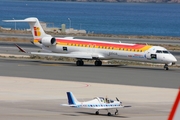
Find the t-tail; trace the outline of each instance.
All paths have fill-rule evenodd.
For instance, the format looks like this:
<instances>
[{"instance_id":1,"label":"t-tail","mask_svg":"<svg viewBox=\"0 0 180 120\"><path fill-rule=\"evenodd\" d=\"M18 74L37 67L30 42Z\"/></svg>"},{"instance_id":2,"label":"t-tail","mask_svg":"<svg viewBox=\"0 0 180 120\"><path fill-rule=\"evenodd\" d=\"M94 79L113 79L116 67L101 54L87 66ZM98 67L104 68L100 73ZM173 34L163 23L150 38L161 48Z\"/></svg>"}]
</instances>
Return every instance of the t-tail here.
<instances>
[{"instance_id":1,"label":"t-tail","mask_svg":"<svg viewBox=\"0 0 180 120\"><path fill-rule=\"evenodd\" d=\"M73 94L72 92L67 92L68 104L71 105L77 105L79 102Z\"/></svg>"},{"instance_id":2,"label":"t-tail","mask_svg":"<svg viewBox=\"0 0 180 120\"><path fill-rule=\"evenodd\" d=\"M51 35L46 34L42 28L42 25L41 27L40 23L38 19L34 17L29 17L31 18L27 18L23 20L2 20L5 22L25 22L29 23L32 34L35 40L36 39L42 39L44 37L51 37Z\"/></svg>"}]
</instances>

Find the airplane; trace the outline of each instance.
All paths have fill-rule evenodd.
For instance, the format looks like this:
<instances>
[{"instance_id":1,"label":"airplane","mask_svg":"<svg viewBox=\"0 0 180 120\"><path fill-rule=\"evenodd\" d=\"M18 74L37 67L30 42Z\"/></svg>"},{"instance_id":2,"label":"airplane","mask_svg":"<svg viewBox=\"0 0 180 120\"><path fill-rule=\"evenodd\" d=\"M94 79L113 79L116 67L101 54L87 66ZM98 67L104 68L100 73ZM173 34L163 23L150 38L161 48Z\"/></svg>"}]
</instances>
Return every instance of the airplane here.
<instances>
[{"instance_id":1,"label":"airplane","mask_svg":"<svg viewBox=\"0 0 180 120\"><path fill-rule=\"evenodd\" d=\"M72 92L67 92L68 104L62 104L60 105L65 106L77 108L85 108L94 109L98 110L94 113L97 115L99 115L99 110L107 110L108 114L107 112L107 115L110 116L111 116L111 112L108 111L109 109L116 109L115 114L116 116L118 113L118 108L123 108L132 107L130 106L123 106L121 101L119 101L119 100L116 96L116 99L117 101L112 100L107 98L106 96L106 98L102 97L96 97L93 99L89 101L83 102L79 102L73 94Z\"/></svg>"},{"instance_id":2,"label":"airplane","mask_svg":"<svg viewBox=\"0 0 180 120\"><path fill-rule=\"evenodd\" d=\"M114 42L110 42L94 40L75 39L72 37L66 37L62 38L54 37L50 35L45 33L38 19L34 17L30 17L22 20L2 20L5 22L25 22L29 23L34 40L32 41L31 42L46 52L30 52L30 54L37 55L53 56L64 57L76 58L77 59L76 64L77 66L81 66L85 65L83 60L95 60L94 64L96 65L94 66L101 66L102 64L102 60L110 60L114 59L121 60L129 60L142 62L159 63L164 64L164 70L169 70L168 66L170 65L174 65L177 61L177 59L165 48L160 46L156 46L141 44L120 43ZM19 49L23 52L25 50Z\"/></svg>"}]
</instances>

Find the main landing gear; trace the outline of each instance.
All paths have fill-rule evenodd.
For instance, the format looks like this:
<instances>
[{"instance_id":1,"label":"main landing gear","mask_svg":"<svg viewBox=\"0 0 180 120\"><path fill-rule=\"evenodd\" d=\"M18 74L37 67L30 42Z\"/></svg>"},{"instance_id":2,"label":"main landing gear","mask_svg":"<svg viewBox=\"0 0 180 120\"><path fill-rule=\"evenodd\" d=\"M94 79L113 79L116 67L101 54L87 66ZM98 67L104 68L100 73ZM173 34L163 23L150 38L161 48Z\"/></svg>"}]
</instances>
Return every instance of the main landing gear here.
<instances>
[{"instance_id":1,"label":"main landing gear","mask_svg":"<svg viewBox=\"0 0 180 120\"><path fill-rule=\"evenodd\" d=\"M94 62L95 66L101 66L102 65L102 61L98 60L97 60Z\"/></svg>"},{"instance_id":2,"label":"main landing gear","mask_svg":"<svg viewBox=\"0 0 180 120\"><path fill-rule=\"evenodd\" d=\"M98 115L99 115L99 109L98 112L97 110L95 114Z\"/></svg>"},{"instance_id":3,"label":"main landing gear","mask_svg":"<svg viewBox=\"0 0 180 120\"><path fill-rule=\"evenodd\" d=\"M165 64L164 66L164 70L169 70L168 65L169 64Z\"/></svg>"},{"instance_id":4,"label":"main landing gear","mask_svg":"<svg viewBox=\"0 0 180 120\"><path fill-rule=\"evenodd\" d=\"M109 111L107 115L110 116L111 116L111 113Z\"/></svg>"},{"instance_id":5,"label":"main landing gear","mask_svg":"<svg viewBox=\"0 0 180 120\"><path fill-rule=\"evenodd\" d=\"M111 111L110 113L107 109L108 114L107 112L108 117L109 116L113 115L111 113ZM119 114L118 113L118 110L116 108L115 115ZM97 115L99 115L99 110L94 113Z\"/></svg>"},{"instance_id":6,"label":"main landing gear","mask_svg":"<svg viewBox=\"0 0 180 120\"><path fill-rule=\"evenodd\" d=\"M83 66L84 65L84 61L80 60L77 60L76 63L77 66Z\"/></svg>"},{"instance_id":7,"label":"main landing gear","mask_svg":"<svg viewBox=\"0 0 180 120\"><path fill-rule=\"evenodd\" d=\"M81 59L79 59L76 61L76 65L79 66L83 66L84 65L84 61ZM102 65L102 61L98 60L97 59L94 63L95 66L101 66Z\"/></svg>"}]
</instances>

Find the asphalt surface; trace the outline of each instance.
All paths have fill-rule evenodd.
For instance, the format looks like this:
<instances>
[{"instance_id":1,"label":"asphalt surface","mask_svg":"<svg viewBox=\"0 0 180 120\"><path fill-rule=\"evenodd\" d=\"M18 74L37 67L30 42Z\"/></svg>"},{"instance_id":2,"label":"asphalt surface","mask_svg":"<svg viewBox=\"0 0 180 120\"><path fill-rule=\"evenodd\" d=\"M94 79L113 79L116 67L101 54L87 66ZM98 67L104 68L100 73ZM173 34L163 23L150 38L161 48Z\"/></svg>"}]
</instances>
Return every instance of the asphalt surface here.
<instances>
[{"instance_id":1,"label":"asphalt surface","mask_svg":"<svg viewBox=\"0 0 180 120\"><path fill-rule=\"evenodd\" d=\"M155 104L155 105L151 103L147 104L136 104L130 103L134 107L125 109L119 109L119 115L117 115L107 116L107 111L100 111L100 115L95 115L95 110L89 109L81 109L69 108L60 106L61 103L65 103L68 101L64 100L36 100L32 101L28 101L4 102L0 101L0 118L3 120L54 120L58 120L56 119L65 120L85 120L83 119L90 120L94 119L97 120L107 120L111 119L132 120L163 120L167 119L169 110L167 108L171 108L171 105L166 103L159 104ZM114 114L114 110L110 111L113 115Z\"/></svg>"},{"instance_id":2,"label":"asphalt surface","mask_svg":"<svg viewBox=\"0 0 180 120\"><path fill-rule=\"evenodd\" d=\"M170 68L170 70L166 71L163 70L162 67L157 67L129 66L107 65L99 66L95 66L92 64L86 64L86 62L84 66L76 66L74 62L70 63L66 62L52 62L48 61L30 60L18 60L4 59L0 59L0 76L8 76L21 77L36 78L51 79L56 80L77 81L89 82L98 83L105 83L129 85L142 86L154 87L171 88L179 88L180 83L179 78L180 69L176 68Z\"/></svg>"},{"instance_id":3,"label":"asphalt surface","mask_svg":"<svg viewBox=\"0 0 180 120\"><path fill-rule=\"evenodd\" d=\"M0 119L12 120L17 120L21 119L26 120L52 120L59 119L74 120L85 119L89 120L93 119L102 120L116 119L137 120L156 120L154 119L162 120L167 119L171 108L173 103L174 97L172 97L172 91L171 94L165 93L161 93L165 90L162 89L168 89L170 88L174 89L173 95L175 97L176 91L179 87L180 83L179 78L180 69L172 68L168 71L164 71L161 67L149 67L127 66L106 65L98 67L91 64L86 64L85 66L77 67L74 63L62 62L58 62L30 60L18 60L6 59L0 58L0 76L6 76L32 78L37 78L53 80L60 81L70 81L70 86L59 87L55 84L56 88L51 85L44 85L42 82L39 86L35 86L35 84L41 82L37 80L34 82L30 82L23 79L24 83L19 82L17 77L14 82L5 85L10 86L0 90L0 96L9 95L10 98L13 97L17 98L17 95L23 97L28 97L31 99L29 100L15 100L11 99L7 101L5 99L4 101L0 100ZM131 105L133 108L123 109L119 109L119 115L113 115L109 117L107 115L107 111L100 111L100 115L95 115L95 110L91 109L75 109L68 107L63 107L59 105L68 102L64 99L56 99L63 93L59 91L64 90L64 87L68 90L78 91L79 95L81 95L83 89L83 93L90 97L92 93L97 94L101 93L110 95L113 94L117 94L114 96L121 96L121 98L129 95L129 100L133 101L133 99L139 99L143 101L143 94L148 95L154 101L158 96L160 101L151 102L131 102L123 101L124 105ZM93 83L106 83L107 86L98 86L92 90L88 92L81 87L71 87L78 81L90 84ZM134 89L134 91L128 92L132 87L131 86L143 87L145 86L149 89L142 89L141 91L141 97L136 98L140 93ZM111 88L107 87L111 84L118 85L132 85L125 89L112 87ZM31 100L39 96L41 98L40 100ZM1 81L8 82L8 79L1 79ZM16 85L24 86L22 88L18 87L16 89ZM159 88L155 91L151 89L155 87ZM49 95L50 90L55 90L54 92ZM48 95L42 99L42 94ZM170 95L170 101L166 102L166 96L169 100ZM11 88L15 89L17 91L11 91ZM109 110L113 114L115 110ZM36 93L32 94L31 91L36 91ZM63 95L65 98L65 91ZM162 90L159 92L160 87ZM27 89L30 89L29 93ZM83 99L84 102L87 99ZM33 89L34 86L36 89ZM57 86L59 89L58 91ZM47 99L52 98L49 100Z\"/></svg>"}]
</instances>

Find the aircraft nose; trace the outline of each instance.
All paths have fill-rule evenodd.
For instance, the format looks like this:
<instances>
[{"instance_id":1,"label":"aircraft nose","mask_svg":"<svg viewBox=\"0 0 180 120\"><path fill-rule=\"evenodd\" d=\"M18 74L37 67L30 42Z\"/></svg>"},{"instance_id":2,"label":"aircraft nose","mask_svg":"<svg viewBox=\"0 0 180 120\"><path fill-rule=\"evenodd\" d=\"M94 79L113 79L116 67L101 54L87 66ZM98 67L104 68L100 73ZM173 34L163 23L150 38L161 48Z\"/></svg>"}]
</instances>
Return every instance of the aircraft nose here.
<instances>
[{"instance_id":1,"label":"aircraft nose","mask_svg":"<svg viewBox=\"0 0 180 120\"><path fill-rule=\"evenodd\" d=\"M174 65L177 61L177 59L172 55L171 60L173 64L174 62Z\"/></svg>"}]
</instances>

